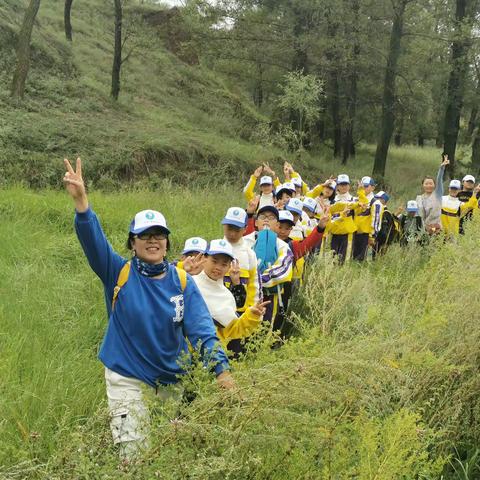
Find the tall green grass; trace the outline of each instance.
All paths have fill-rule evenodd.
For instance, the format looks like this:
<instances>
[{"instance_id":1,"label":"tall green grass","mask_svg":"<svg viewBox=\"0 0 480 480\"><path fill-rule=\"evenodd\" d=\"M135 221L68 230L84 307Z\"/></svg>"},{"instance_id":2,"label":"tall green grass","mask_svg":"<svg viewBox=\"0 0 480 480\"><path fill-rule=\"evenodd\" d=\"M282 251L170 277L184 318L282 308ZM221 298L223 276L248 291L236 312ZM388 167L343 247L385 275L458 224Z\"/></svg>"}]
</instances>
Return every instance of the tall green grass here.
<instances>
[{"instance_id":1,"label":"tall green grass","mask_svg":"<svg viewBox=\"0 0 480 480\"><path fill-rule=\"evenodd\" d=\"M309 268L308 278L294 305L295 337L278 350L271 350L268 339L233 368L240 392L234 395L218 391L213 381L199 368L190 377L198 396L191 404L183 406L180 419L170 424L154 419L150 450L142 461L120 471L109 433L102 366L95 358L107 323L101 285L88 267L73 232L73 210L69 198L63 192L45 191L40 193L14 188L1 191L0 280L0 411L0 478L68 479L113 478L217 479L224 478L374 479L444 479L479 478L478 455L474 454L480 436L478 300L478 222L471 227L467 235L454 244L436 243L423 250L394 248L372 265L335 267L329 259L320 259ZM136 210L156 207L165 213L173 234L173 260L186 237L199 234L210 239L221 235L220 219L225 208L242 201L230 188L186 191L164 184L157 192L135 191L122 194L92 193L91 200L114 247L123 254L127 227Z\"/></svg>"}]
</instances>

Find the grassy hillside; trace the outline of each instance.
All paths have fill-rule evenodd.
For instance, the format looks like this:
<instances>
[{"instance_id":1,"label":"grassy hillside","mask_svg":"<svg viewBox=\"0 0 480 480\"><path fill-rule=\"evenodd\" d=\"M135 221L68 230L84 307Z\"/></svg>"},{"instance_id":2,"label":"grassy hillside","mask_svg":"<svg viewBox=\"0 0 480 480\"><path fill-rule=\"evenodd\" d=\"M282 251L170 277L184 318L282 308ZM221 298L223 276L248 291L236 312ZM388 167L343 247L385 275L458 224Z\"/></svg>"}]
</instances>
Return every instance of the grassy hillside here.
<instances>
[{"instance_id":1,"label":"grassy hillside","mask_svg":"<svg viewBox=\"0 0 480 480\"><path fill-rule=\"evenodd\" d=\"M257 158L271 158L280 153L247 143L255 127L263 119L240 93L229 91L220 79L201 66L189 66L167 51L156 30L140 19L151 9L160 7L132 7L125 10L125 31L134 31L132 39L127 41L125 55L134 46L134 51L122 69L122 89L119 103L112 102L109 97L111 77L113 42L113 5L97 0L74 2L72 13L74 39L72 44L65 40L63 29L63 3L52 0L43 0L34 29L32 60L24 103L13 103L8 94L14 63L14 32L18 31L27 1L7 0L0 7L0 165L3 181L20 178L25 165L21 161L30 160L23 179L34 187L56 183L54 160L67 154L75 155L80 153L95 165L95 181L107 186L109 178L131 180L141 177L165 177L187 180L189 171L205 178L207 169L213 168L223 175L230 174ZM128 25L132 17L137 19L134 27Z\"/></svg>"},{"instance_id":2,"label":"grassy hillside","mask_svg":"<svg viewBox=\"0 0 480 480\"><path fill-rule=\"evenodd\" d=\"M258 351L234 367L242 398L220 392L200 368L190 378L199 394L194 402L182 408L182 419L169 425L155 418L152 434L152 449L141 462L124 471L119 470L108 427L102 366L95 358L107 323L101 286L88 267L73 232L73 208L65 193L49 191L37 193L22 189L2 190L0 209L3 233L0 237L0 379L0 479L137 479L141 478L186 479L289 479L475 479L480 475L476 447L480 443L479 346L477 287L479 222L456 244L436 244L422 251L394 249L374 264L336 269L328 259L318 261L311 270L306 287L295 306L296 338L279 350L271 351L268 340L258 346ZM164 211L171 226L175 253L185 237L198 233L210 239L222 234L219 223L228 194L232 205L240 200L227 189L186 191L164 185L159 193L140 191L121 194L93 194L90 198L114 247L123 253L126 229L133 212L155 205Z\"/></svg>"},{"instance_id":3,"label":"grassy hillside","mask_svg":"<svg viewBox=\"0 0 480 480\"><path fill-rule=\"evenodd\" d=\"M5 0L0 6L0 185L22 183L31 187L59 186L63 157L81 155L90 166L90 188L99 187L105 190L138 183L156 189L163 180L186 184L200 181L204 184L222 184L226 179L239 186L245 179L245 173L262 161L270 161L279 170L285 157L294 162L311 183L344 169L356 179L372 171L373 147L359 145L357 158L345 168L331 160L331 152L326 146L322 151L295 157L270 146L262 146L253 142L264 140L257 125L267 122L254 108L250 100L239 91L232 92L217 74L200 65L188 65L166 50L156 28L137 19L133 36L127 43L126 50L136 47L122 69L122 88L119 103L112 102L109 96L111 76L113 33L112 5L98 0L82 0L73 4L72 17L74 36L72 45L66 40L63 31L63 3L52 0L43 0L33 32L32 59L24 102L13 102L8 94L14 64L15 34L18 30L27 0ZM434 149L392 148L386 178L394 194L404 197L416 191L419 177L435 170L439 152ZM161 7L138 6L125 9L126 29L130 18L139 18Z\"/></svg>"}]
</instances>

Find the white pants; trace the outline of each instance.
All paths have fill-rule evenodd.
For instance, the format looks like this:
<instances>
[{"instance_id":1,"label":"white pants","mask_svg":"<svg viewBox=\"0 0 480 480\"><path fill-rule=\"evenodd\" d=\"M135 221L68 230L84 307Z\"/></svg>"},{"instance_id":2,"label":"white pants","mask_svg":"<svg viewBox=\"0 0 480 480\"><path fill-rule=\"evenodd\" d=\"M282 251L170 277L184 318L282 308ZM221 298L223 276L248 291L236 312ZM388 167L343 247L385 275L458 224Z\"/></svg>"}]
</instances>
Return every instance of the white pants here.
<instances>
[{"instance_id":1,"label":"white pants","mask_svg":"<svg viewBox=\"0 0 480 480\"><path fill-rule=\"evenodd\" d=\"M121 457L129 459L136 455L138 451L147 446L147 441L149 422L148 402L153 399L156 407L160 407L164 416L169 419L174 417L183 393L183 389L180 385L160 386L156 390L137 379L123 376L105 367L105 375L108 403L111 420L110 424L114 443L119 444Z\"/></svg>"}]
</instances>

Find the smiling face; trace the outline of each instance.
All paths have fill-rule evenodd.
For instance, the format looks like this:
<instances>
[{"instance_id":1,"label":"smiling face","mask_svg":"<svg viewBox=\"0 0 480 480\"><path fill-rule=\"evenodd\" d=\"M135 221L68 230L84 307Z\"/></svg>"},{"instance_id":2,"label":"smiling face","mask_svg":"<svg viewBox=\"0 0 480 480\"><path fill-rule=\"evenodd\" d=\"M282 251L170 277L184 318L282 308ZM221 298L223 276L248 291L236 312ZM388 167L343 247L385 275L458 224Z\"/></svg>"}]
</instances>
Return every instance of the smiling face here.
<instances>
[{"instance_id":1,"label":"smiling face","mask_svg":"<svg viewBox=\"0 0 480 480\"><path fill-rule=\"evenodd\" d=\"M322 195L323 197L328 199L329 198L333 195L335 191L333 188L326 186L325 186L323 190Z\"/></svg>"},{"instance_id":2,"label":"smiling face","mask_svg":"<svg viewBox=\"0 0 480 480\"><path fill-rule=\"evenodd\" d=\"M459 190L454 188L449 188L449 195L453 197L457 197L459 192Z\"/></svg>"},{"instance_id":3,"label":"smiling face","mask_svg":"<svg viewBox=\"0 0 480 480\"><path fill-rule=\"evenodd\" d=\"M150 264L160 264L164 259L167 251L168 235L163 230L156 227L153 227L137 235L135 235L131 241L131 246L135 253L135 254L140 260Z\"/></svg>"},{"instance_id":4,"label":"smiling face","mask_svg":"<svg viewBox=\"0 0 480 480\"><path fill-rule=\"evenodd\" d=\"M342 184L337 184L337 193L341 194L345 194L349 192L350 188L350 184L346 183L340 183Z\"/></svg>"},{"instance_id":5,"label":"smiling face","mask_svg":"<svg viewBox=\"0 0 480 480\"><path fill-rule=\"evenodd\" d=\"M464 181L463 183L463 187L465 191L473 191L475 185L473 181Z\"/></svg>"},{"instance_id":6,"label":"smiling face","mask_svg":"<svg viewBox=\"0 0 480 480\"><path fill-rule=\"evenodd\" d=\"M428 177L426 178L425 178L422 184L422 186L424 193L429 194L430 194L434 191L435 187L435 182L433 178Z\"/></svg>"},{"instance_id":7,"label":"smiling face","mask_svg":"<svg viewBox=\"0 0 480 480\"><path fill-rule=\"evenodd\" d=\"M373 192L374 192L375 188L375 186L371 185L367 185L369 186L364 186L364 190L366 195L368 195Z\"/></svg>"},{"instance_id":8,"label":"smiling face","mask_svg":"<svg viewBox=\"0 0 480 480\"><path fill-rule=\"evenodd\" d=\"M222 254L217 254L213 255L207 255L204 267L204 271L207 276L212 280L216 281L224 278L230 269L232 260L228 255Z\"/></svg>"}]
</instances>

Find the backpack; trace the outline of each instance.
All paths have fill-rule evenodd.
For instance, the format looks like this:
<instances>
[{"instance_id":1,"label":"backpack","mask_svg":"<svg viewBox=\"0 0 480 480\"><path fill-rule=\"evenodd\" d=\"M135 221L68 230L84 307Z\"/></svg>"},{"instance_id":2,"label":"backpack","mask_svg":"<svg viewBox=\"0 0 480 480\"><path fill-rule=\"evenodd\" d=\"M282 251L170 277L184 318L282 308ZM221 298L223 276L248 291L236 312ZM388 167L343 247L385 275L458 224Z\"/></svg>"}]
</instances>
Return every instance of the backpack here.
<instances>
[{"instance_id":1,"label":"backpack","mask_svg":"<svg viewBox=\"0 0 480 480\"><path fill-rule=\"evenodd\" d=\"M113 312L117 299L118 295L121 289L126 283L128 279L130 271L131 266L131 262L129 260L122 268L119 274L112 298L112 310ZM187 284L187 273L182 269L178 267L175 267L180 281L182 293L185 289Z\"/></svg>"},{"instance_id":2,"label":"backpack","mask_svg":"<svg viewBox=\"0 0 480 480\"><path fill-rule=\"evenodd\" d=\"M398 219L392 214L389 210L385 209L383 214L381 226L379 231L377 237L381 242L383 244L390 244L397 240L400 227Z\"/></svg>"}]
</instances>

